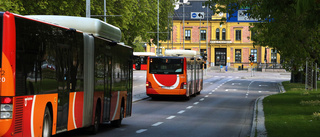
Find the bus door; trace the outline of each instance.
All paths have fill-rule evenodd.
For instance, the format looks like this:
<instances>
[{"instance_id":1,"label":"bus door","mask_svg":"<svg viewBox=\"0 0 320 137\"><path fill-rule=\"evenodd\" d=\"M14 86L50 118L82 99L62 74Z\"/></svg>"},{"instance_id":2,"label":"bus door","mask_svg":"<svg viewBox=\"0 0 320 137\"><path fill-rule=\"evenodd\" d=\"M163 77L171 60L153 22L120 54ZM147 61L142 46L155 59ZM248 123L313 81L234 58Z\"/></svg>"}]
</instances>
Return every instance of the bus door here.
<instances>
[{"instance_id":1,"label":"bus door","mask_svg":"<svg viewBox=\"0 0 320 137\"><path fill-rule=\"evenodd\" d=\"M127 88L127 92L128 96L127 97L126 112L126 116L131 116L132 108L132 93L133 81L132 83L133 77L133 72L131 68L128 66L132 66L132 62L130 59L128 62L127 72L128 70Z\"/></svg>"},{"instance_id":2,"label":"bus door","mask_svg":"<svg viewBox=\"0 0 320 137\"><path fill-rule=\"evenodd\" d=\"M111 99L111 94L112 78L112 60L111 56L105 56L105 86L104 90L105 88L104 95L105 93L104 102L104 108L103 117L103 121L108 122L110 119L110 115Z\"/></svg>"},{"instance_id":3,"label":"bus door","mask_svg":"<svg viewBox=\"0 0 320 137\"><path fill-rule=\"evenodd\" d=\"M58 44L57 47L56 52L56 56L55 60L56 64L56 74L58 82L58 89L57 87L58 93L58 105L57 124L57 134L61 131L65 131L67 130L69 105L69 91L71 87L70 86L70 73L71 65L72 61L70 57L72 57L71 46L64 44Z\"/></svg>"}]
</instances>

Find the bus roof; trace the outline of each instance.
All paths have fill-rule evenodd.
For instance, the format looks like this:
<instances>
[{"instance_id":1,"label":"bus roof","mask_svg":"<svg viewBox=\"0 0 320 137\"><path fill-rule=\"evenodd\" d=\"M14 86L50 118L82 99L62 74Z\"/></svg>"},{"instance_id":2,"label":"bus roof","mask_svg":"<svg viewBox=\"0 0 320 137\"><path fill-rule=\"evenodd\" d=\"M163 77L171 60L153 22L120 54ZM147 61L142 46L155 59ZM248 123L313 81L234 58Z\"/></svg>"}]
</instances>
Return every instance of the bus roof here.
<instances>
[{"instance_id":1,"label":"bus roof","mask_svg":"<svg viewBox=\"0 0 320 137\"><path fill-rule=\"evenodd\" d=\"M164 56L175 56L188 57L192 57L196 56L196 51L192 50L166 50L164 54L166 55Z\"/></svg>"},{"instance_id":2,"label":"bus roof","mask_svg":"<svg viewBox=\"0 0 320 137\"><path fill-rule=\"evenodd\" d=\"M156 56L156 54L152 52L133 52L133 55L136 56Z\"/></svg>"},{"instance_id":3,"label":"bus roof","mask_svg":"<svg viewBox=\"0 0 320 137\"><path fill-rule=\"evenodd\" d=\"M43 21L51 23L60 25L65 27L72 28L79 30L85 33L92 34L95 36L97 36L109 39L118 43L121 39L121 31L119 28L112 25L104 22L98 19L81 17L70 16L50 15L26 15L26 17Z\"/></svg>"}]
</instances>

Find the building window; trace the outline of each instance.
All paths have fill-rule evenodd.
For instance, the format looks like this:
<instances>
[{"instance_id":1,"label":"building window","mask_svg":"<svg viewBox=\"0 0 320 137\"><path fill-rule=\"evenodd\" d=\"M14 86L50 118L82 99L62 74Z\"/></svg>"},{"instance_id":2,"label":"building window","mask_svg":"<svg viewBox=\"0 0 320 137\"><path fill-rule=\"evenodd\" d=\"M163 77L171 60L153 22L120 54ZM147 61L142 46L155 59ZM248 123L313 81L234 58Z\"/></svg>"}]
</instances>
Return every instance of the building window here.
<instances>
[{"instance_id":1,"label":"building window","mask_svg":"<svg viewBox=\"0 0 320 137\"><path fill-rule=\"evenodd\" d=\"M206 30L202 30L200 31L201 35L201 40L206 40Z\"/></svg>"},{"instance_id":2,"label":"building window","mask_svg":"<svg viewBox=\"0 0 320 137\"><path fill-rule=\"evenodd\" d=\"M235 49L235 63L241 63L241 49Z\"/></svg>"},{"instance_id":3,"label":"building window","mask_svg":"<svg viewBox=\"0 0 320 137\"><path fill-rule=\"evenodd\" d=\"M277 50L275 49L271 49L271 63L277 63Z\"/></svg>"},{"instance_id":4,"label":"building window","mask_svg":"<svg viewBox=\"0 0 320 137\"><path fill-rule=\"evenodd\" d=\"M224 27L222 30L222 40L226 40L226 29Z\"/></svg>"},{"instance_id":5,"label":"building window","mask_svg":"<svg viewBox=\"0 0 320 137\"><path fill-rule=\"evenodd\" d=\"M241 40L241 30L236 30L236 40Z\"/></svg>"},{"instance_id":6,"label":"building window","mask_svg":"<svg viewBox=\"0 0 320 137\"><path fill-rule=\"evenodd\" d=\"M253 31L251 31L251 40L254 40L252 39L255 35L255 32Z\"/></svg>"},{"instance_id":7,"label":"building window","mask_svg":"<svg viewBox=\"0 0 320 137\"><path fill-rule=\"evenodd\" d=\"M254 58L253 62L257 62L257 49L251 49L251 54L249 54L254 56Z\"/></svg>"},{"instance_id":8,"label":"building window","mask_svg":"<svg viewBox=\"0 0 320 137\"><path fill-rule=\"evenodd\" d=\"M191 30L185 30L185 40L191 40Z\"/></svg>"},{"instance_id":9,"label":"building window","mask_svg":"<svg viewBox=\"0 0 320 137\"><path fill-rule=\"evenodd\" d=\"M216 30L216 40L219 40L220 38L220 31L218 27Z\"/></svg>"},{"instance_id":10,"label":"building window","mask_svg":"<svg viewBox=\"0 0 320 137\"><path fill-rule=\"evenodd\" d=\"M167 36L167 40L171 40L171 35L172 31L169 31L168 35Z\"/></svg>"}]
</instances>

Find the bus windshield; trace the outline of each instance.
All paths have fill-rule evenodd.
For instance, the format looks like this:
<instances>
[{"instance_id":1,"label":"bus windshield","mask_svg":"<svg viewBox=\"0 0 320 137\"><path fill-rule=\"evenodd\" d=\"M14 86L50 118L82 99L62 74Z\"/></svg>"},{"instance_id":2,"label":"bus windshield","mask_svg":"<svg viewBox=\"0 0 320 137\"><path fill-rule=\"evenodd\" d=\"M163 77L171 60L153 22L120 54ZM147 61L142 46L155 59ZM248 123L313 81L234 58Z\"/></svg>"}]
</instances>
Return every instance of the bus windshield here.
<instances>
[{"instance_id":1,"label":"bus windshield","mask_svg":"<svg viewBox=\"0 0 320 137\"><path fill-rule=\"evenodd\" d=\"M149 73L152 74L183 74L183 58L150 58L149 69Z\"/></svg>"}]
</instances>

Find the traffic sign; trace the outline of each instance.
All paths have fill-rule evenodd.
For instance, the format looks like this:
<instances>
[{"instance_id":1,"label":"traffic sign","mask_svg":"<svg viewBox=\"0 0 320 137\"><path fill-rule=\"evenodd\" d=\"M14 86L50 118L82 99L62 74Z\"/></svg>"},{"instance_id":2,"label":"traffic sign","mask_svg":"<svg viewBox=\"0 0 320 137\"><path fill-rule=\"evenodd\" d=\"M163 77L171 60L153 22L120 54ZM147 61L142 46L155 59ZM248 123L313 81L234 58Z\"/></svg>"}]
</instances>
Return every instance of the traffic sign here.
<instances>
[{"instance_id":1,"label":"traffic sign","mask_svg":"<svg viewBox=\"0 0 320 137\"><path fill-rule=\"evenodd\" d=\"M204 19L204 12L191 12L191 19Z\"/></svg>"}]
</instances>

